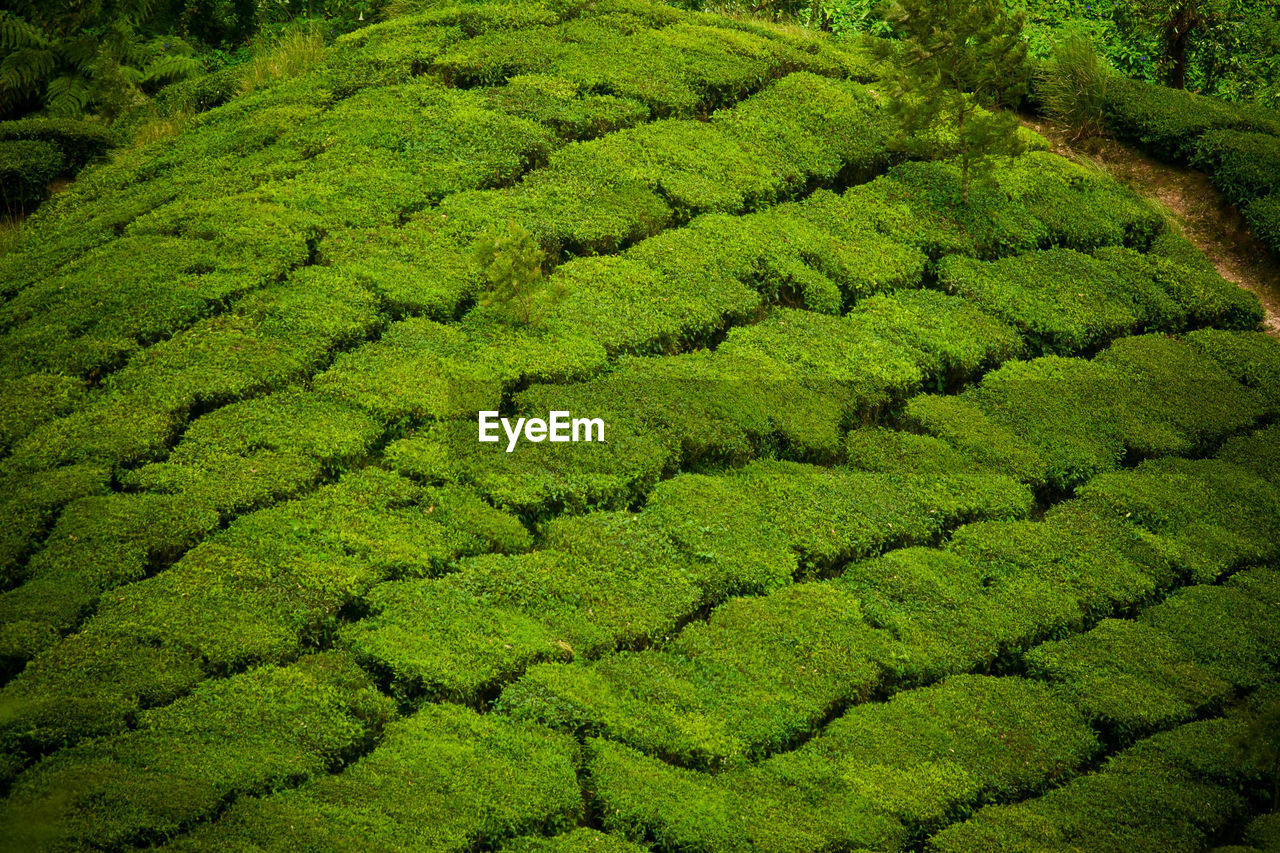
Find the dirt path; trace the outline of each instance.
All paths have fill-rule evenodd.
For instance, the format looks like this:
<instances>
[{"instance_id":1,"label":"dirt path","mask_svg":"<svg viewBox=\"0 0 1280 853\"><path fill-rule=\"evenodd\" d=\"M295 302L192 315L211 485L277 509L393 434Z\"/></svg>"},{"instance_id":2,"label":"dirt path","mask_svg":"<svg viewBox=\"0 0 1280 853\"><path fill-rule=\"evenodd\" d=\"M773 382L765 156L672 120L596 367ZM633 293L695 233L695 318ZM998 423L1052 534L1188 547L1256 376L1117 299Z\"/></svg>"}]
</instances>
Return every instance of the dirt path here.
<instances>
[{"instance_id":1,"label":"dirt path","mask_svg":"<svg viewBox=\"0 0 1280 853\"><path fill-rule=\"evenodd\" d=\"M1222 197L1204 173L1165 164L1111 139L1093 139L1074 144L1058 126L1039 118L1024 118L1024 123L1049 139L1056 153L1097 166L1165 208L1181 227L1183 234L1203 251L1224 278L1257 294L1266 313L1264 328L1272 336L1280 338L1280 264L1249 233L1239 212Z\"/></svg>"}]
</instances>

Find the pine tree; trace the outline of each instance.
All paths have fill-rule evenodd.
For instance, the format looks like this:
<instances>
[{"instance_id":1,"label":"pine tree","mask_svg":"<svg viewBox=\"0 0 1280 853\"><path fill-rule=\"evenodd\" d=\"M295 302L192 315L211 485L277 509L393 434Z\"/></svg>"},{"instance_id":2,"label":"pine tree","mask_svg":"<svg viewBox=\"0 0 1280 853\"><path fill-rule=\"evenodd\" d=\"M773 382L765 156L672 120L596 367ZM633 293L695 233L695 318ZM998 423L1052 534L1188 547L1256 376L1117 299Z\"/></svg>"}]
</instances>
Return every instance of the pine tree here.
<instances>
[{"instance_id":1,"label":"pine tree","mask_svg":"<svg viewBox=\"0 0 1280 853\"><path fill-rule=\"evenodd\" d=\"M948 120L955 135L962 175L962 198L967 205L972 172L990 154L1018 153L1017 117L994 108L1014 104L1027 92L1029 77L1026 43L1021 39L1022 16L1006 14L1001 0L897 0L888 16L903 42L882 48L883 57L892 61L899 71L888 80L889 109L901 122L904 149L937 148L927 131Z\"/></svg>"},{"instance_id":2,"label":"pine tree","mask_svg":"<svg viewBox=\"0 0 1280 853\"><path fill-rule=\"evenodd\" d=\"M542 267L545 255L536 238L516 222L511 220L505 227L497 227L480 236L475 245L475 257L487 280L487 286L480 296L479 303L484 306L491 307L508 318L527 325L536 323L549 304L560 297L560 291L546 282Z\"/></svg>"}]
</instances>

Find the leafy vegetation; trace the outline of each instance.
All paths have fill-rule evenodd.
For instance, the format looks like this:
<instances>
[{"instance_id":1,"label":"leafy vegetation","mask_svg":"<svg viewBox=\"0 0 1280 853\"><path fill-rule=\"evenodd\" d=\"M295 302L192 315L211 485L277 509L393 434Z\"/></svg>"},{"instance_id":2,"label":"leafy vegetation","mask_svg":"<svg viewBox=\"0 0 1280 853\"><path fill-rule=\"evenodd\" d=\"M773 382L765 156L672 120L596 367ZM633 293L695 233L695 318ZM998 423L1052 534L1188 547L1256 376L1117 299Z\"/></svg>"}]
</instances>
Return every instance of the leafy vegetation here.
<instances>
[{"instance_id":1,"label":"leafy vegetation","mask_svg":"<svg viewBox=\"0 0 1280 853\"><path fill-rule=\"evenodd\" d=\"M1010 113L978 109L1017 103L1026 91L1026 47L1020 38L1021 18L1005 14L999 2L988 0L978 3L936 3L901 0L889 14L889 20L905 40L901 49L891 51L886 45L881 51L884 58L892 55L902 70L890 91L889 113L900 120L904 133L917 135L943 118L953 130L961 168L961 198L968 205L971 169L988 154L1014 154L1021 150L1014 117Z\"/></svg>"},{"instance_id":2,"label":"leafy vegetation","mask_svg":"<svg viewBox=\"0 0 1280 853\"><path fill-rule=\"evenodd\" d=\"M969 131L1008 125L997 95L1026 81L966 67L943 89L921 71L942 55L985 62L986 47L913 42L935 58L908 66L872 42L645 1L401 4L401 13L329 40L306 29L247 63L167 87L152 103L176 124L106 158L102 127L40 117L9 124L1 141L50 174L79 176L29 216L0 270L0 849L514 850L529 853L893 850L1200 848L1221 841L1271 843L1276 675L1280 670L1280 345L1258 329L1264 312L1137 195L1024 131L992 147ZM1268 120L1182 91L1165 98L1116 77L1101 94L1106 122L1210 168L1252 211L1267 203ZM478 410L531 419L559 409L606 422L605 442L479 444ZM994 69L1021 64L1015 28L988 3L949 33L996 32ZM918 94L904 108L879 82L900 72Z\"/></svg>"}]
</instances>

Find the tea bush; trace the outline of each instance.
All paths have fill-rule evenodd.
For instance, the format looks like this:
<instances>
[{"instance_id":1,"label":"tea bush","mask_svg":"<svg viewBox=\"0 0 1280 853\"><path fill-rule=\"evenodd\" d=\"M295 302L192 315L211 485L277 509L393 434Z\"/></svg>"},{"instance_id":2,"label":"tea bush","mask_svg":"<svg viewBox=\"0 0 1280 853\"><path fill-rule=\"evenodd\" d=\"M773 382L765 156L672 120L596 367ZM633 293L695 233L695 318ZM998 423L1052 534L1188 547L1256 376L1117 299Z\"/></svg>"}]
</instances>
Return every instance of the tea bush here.
<instances>
[{"instance_id":1,"label":"tea bush","mask_svg":"<svg viewBox=\"0 0 1280 853\"><path fill-rule=\"evenodd\" d=\"M1263 802L1265 781L1230 764L1220 742L1268 693L1276 666L1280 347L1257 329L1263 312L1132 191L1033 142L1027 154L996 159L965 202L956 163L903 159L882 86L892 52L757 19L684 11L655 0L400 4L400 15L339 37L294 73L221 74L173 87L160 99L174 131L91 164L35 212L0 261L0 842L16 849L639 850L914 849L1009 837L1040 822L1081 848L1094 835L1140 847L1115 810L1170 849L1198 845ZM1211 152L1219 180L1260 187L1233 146L1275 131L1259 115L1190 119L1159 101L1132 125L1179 152ZM487 296L483 237L512 222L553 299L535 322L516 322ZM476 411L528 418L556 410L606 421L603 443L477 443ZM101 159L98 134L39 122L0 145L56 145L70 164ZM1111 103L1139 110L1142 91L1123 89ZM933 128L945 156L954 130Z\"/></svg>"},{"instance_id":2,"label":"tea bush","mask_svg":"<svg viewBox=\"0 0 1280 853\"><path fill-rule=\"evenodd\" d=\"M1233 768L1232 739L1242 728L1237 718L1190 723L1144 741L1113 758L1098 771L1081 777L1059 789L1015 805L993 805L982 808L970 819L938 834L930 842L930 850L1013 849L1029 843L1065 848L1084 843L1101 849L1122 849L1133 844L1156 844L1167 850L1198 850L1222 828L1234 822L1244 806L1233 784L1241 777Z\"/></svg>"}]
</instances>

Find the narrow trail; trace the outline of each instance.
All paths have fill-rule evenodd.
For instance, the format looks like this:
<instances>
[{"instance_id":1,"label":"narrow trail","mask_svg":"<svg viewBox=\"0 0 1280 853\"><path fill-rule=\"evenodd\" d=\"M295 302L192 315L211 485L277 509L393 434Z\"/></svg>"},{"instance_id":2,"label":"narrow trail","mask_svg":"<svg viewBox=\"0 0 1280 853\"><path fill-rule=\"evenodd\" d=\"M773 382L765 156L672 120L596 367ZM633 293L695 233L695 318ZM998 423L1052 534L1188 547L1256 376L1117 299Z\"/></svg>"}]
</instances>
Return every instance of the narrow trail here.
<instances>
[{"instance_id":1,"label":"narrow trail","mask_svg":"<svg viewBox=\"0 0 1280 853\"><path fill-rule=\"evenodd\" d=\"M1273 337L1280 338L1280 263L1249 232L1239 211L1222 196L1205 173L1164 163L1113 139L1100 137L1074 142L1064 128L1044 118L1023 116L1023 123L1049 139L1055 153L1100 169L1132 188L1140 195L1160 204L1180 227L1183 235L1203 251L1224 278L1256 294L1265 310L1264 330Z\"/></svg>"}]
</instances>

